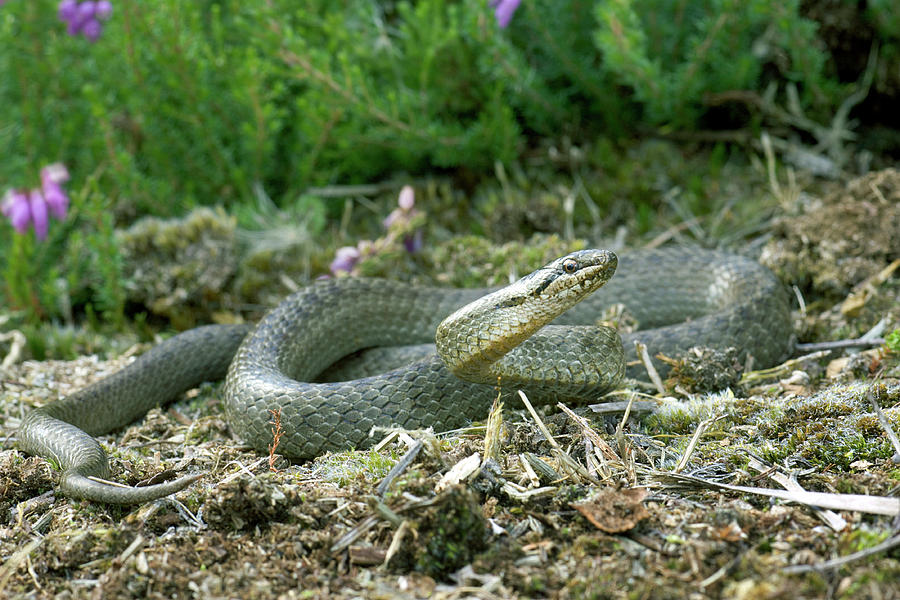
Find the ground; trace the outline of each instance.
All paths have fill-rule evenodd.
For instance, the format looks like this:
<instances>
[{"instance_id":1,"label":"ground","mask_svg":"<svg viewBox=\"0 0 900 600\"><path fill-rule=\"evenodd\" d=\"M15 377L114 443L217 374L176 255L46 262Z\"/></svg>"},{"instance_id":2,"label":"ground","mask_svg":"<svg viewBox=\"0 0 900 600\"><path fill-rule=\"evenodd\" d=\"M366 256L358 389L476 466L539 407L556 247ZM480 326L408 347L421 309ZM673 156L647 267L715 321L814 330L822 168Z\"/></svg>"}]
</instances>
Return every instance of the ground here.
<instances>
[{"instance_id":1,"label":"ground","mask_svg":"<svg viewBox=\"0 0 900 600\"><path fill-rule=\"evenodd\" d=\"M220 411L220 387L208 384L123 430L100 439L110 453L114 480L133 485L166 469L204 473L204 479L173 498L129 508L103 506L54 495L57 473L47 461L22 454L13 444L19 420L29 409L67 394L118 369L149 345L137 344L108 361L89 355L71 361L15 362L0 379L0 433L7 442L0 454L0 594L7 597L398 598L900 598L900 551L897 547L827 569L823 562L874 546L898 532L898 516L845 510L832 514L750 493L713 489L696 480L674 479L673 472L731 485L784 489L775 480L782 472L810 491L899 497L900 466L891 459L895 451L871 404L876 400L894 431L900 430L900 364L885 345L847 356L840 352L808 355L772 371L721 378L721 372L735 366L726 358L704 376L707 357L684 365L662 394L633 381L611 396L568 413L552 407L530 415L518 401L508 401L489 424L439 435L429 432L380 432L388 441L376 450L328 455L302 465L255 453L231 438ZM795 327L801 342L857 337L883 319L888 332L900 325L900 282L885 269L900 257L900 173L888 169L845 184L831 184L776 211L755 245L762 260L796 290ZM427 264L440 265L433 279L450 284L489 283L477 267L505 275L506 260L530 261L575 243L550 236L519 244L495 244L483 238L454 238L431 249ZM177 302L191 303L190 321L205 319L204 295L172 294L159 302L148 283L145 300L169 315ZM233 276L260 302L270 294L264 282L213 268L212 287ZM234 261L218 241L234 234L226 223L202 243ZM396 254L385 252L359 267L366 273L396 264ZM566 216L551 199L519 214L521 228L534 211ZM598 412L611 401L637 400L628 415ZM408 452L418 452L398 474L387 473ZM651 241L656 244L684 230L676 227ZM163 290L179 289L177 278L169 278Z\"/></svg>"}]
</instances>

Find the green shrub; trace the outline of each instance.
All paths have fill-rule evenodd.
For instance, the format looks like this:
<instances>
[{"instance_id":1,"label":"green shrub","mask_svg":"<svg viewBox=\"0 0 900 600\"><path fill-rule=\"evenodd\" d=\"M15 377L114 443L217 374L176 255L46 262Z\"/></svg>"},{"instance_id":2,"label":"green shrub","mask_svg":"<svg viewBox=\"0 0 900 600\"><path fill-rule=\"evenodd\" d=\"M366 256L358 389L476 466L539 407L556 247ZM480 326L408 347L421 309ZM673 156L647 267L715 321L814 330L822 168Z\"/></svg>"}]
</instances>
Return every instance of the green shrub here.
<instances>
[{"instance_id":1,"label":"green shrub","mask_svg":"<svg viewBox=\"0 0 900 600\"><path fill-rule=\"evenodd\" d=\"M28 187L42 165L59 161L68 165L81 205L76 219L54 229L45 245L18 240L6 222L0 223L0 297L34 317L60 315L60 280L71 301L121 316L112 227L145 214L172 217L198 204L222 204L237 214L246 213L260 187L279 207L296 206L311 185L370 182L399 172L414 173L454 168L476 178L492 175L494 163L519 160L540 137L572 136L577 144L633 134L648 129L698 127L708 112L707 95L737 90L762 96L770 83L783 92L786 82L798 86L800 107L814 118L830 118L846 91L830 74L814 23L800 16L799 0L594 0L524 1L508 29L499 28L485 0L444 0L331 2L326 0L246 2L239 0L117 0L97 43L67 35L56 14L57 0L15 0L0 6L0 101L5 118L0 127L0 181L3 187ZM872 1L868 15L888 39L896 40L898 25L890 2ZM114 259L79 261L77 252ZM326 217L340 219L339 206Z\"/></svg>"}]
</instances>

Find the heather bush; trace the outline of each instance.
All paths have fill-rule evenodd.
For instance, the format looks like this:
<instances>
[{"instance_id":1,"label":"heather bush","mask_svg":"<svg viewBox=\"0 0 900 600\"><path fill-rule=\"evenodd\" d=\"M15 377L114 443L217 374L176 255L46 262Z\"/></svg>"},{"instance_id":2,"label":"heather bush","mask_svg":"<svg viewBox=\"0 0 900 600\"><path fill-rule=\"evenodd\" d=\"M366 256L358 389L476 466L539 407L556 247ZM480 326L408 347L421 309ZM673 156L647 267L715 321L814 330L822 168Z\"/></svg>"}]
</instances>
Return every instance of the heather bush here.
<instances>
[{"instance_id":1,"label":"heather bush","mask_svg":"<svg viewBox=\"0 0 900 600\"><path fill-rule=\"evenodd\" d=\"M32 186L42 165L63 161L72 175L73 217L51 231L46 241L14 241L19 235L5 219L0 225L0 298L35 317L65 314L60 288L77 304L88 303L114 316L122 311L112 230L142 215L173 216L199 204L219 204L245 215L260 189L281 208L308 203L310 186L369 182L401 173L463 172L469 180L493 176L495 163L519 161L545 138L569 137L579 144L651 131L695 128L709 115L708 95L738 90L784 102L788 83L798 90L799 107L812 117L827 119L849 92L832 75L814 23L800 15L799 0L561 0L557 2L464 0L375 1L210 0L104 1L9 0L0 4L0 102L5 117L0 126L0 189ZM884 55L896 54L899 25L891 2L872 1L867 14L886 40ZM763 115L749 111L729 126L765 126ZM342 208L316 200L315 213L337 220ZM80 254L113 257L107 262L78 261Z\"/></svg>"}]
</instances>

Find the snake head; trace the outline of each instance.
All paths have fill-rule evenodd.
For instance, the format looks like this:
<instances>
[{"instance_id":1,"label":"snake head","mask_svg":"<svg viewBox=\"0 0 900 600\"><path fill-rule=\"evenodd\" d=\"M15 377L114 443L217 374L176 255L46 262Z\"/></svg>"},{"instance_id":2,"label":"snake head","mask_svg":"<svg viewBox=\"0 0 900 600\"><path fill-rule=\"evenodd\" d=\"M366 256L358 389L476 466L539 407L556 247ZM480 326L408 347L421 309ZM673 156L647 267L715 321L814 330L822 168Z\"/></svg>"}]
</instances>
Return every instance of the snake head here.
<instances>
[{"instance_id":1,"label":"snake head","mask_svg":"<svg viewBox=\"0 0 900 600\"><path fill-rule=\"evenodd\" d=\"M517 282L523 284L526 294L542 301L565 307L560 310L557 316L604 285L615 273L618 263L617 255L610 250L589 249L571 253L555 260Z\"/></svg>"},{"instance_id":2,"label":"snake head","mask_svg":"<svg viewBox=\"0 0 900 600\"><path fill-rule=\"evenodd\" d=\"M461 308L449 316L438 326L435 339L437 351L444 363L459 377L472 380L528 337L604 285L614 275L618 262L617 254L607 250L590 249L574 252L553 261L508 286L481 298Z\"/></svg>"}]
</instances>

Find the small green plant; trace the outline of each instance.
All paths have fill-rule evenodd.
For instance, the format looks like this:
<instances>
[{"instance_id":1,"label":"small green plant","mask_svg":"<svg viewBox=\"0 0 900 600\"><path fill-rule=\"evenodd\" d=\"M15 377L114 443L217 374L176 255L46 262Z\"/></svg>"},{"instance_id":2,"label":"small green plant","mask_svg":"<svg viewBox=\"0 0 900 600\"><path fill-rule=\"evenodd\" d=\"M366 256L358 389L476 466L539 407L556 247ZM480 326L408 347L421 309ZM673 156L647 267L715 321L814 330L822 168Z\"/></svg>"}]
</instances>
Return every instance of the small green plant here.
<instances>
[{"instance_id":1,"label":"small green plant","mask_svg":"<svg viewBox=\"0 0 900 600\"><path fill-rule=\"evenodd\" d=\"M887 347L888 351L894 354L900 355L900 329L895 329L886 336L885 341L885 346Z\"/></svg>"}]
</instances>

